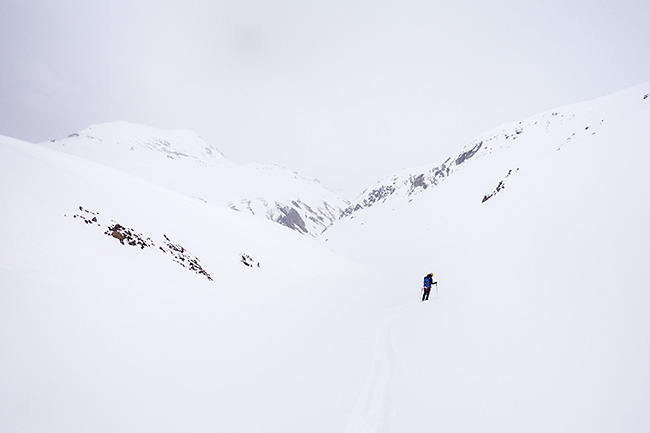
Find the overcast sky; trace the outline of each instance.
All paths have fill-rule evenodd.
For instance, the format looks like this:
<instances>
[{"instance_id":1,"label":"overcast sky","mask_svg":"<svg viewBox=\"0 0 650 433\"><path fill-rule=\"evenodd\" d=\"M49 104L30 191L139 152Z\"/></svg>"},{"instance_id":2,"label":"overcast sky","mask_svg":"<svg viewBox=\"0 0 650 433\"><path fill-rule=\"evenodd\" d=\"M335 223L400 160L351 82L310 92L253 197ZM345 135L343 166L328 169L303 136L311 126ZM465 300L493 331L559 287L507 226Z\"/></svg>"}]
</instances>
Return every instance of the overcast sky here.
<instances>
[{"instance_id":1,"label":"overcast sky","mask_svg":"<svg viewBox=\"0 0 650 433\"><path fill-rule=\"evenodd\" d=\"M485 130L559 106L603 95L650 80L650 1L644 0L509 0L471 1L401 0L397 1L313 0L184 0L180 1L0 0L0 134L35 142L62 137L95 123L123 120L169 129L193 129L237 163L258 162L279 164L316 177L327 186L350 197L373 182L404 167L439 162Z\"/></svg>"}]
</instances>

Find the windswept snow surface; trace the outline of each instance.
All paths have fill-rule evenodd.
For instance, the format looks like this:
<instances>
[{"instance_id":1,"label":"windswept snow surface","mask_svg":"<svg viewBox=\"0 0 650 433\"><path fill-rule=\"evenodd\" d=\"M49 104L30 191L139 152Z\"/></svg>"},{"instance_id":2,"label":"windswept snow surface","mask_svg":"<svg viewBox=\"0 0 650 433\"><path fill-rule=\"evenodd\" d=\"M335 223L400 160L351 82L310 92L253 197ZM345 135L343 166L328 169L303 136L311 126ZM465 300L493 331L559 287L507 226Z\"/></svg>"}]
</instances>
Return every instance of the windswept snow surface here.
<instances>
[{"instance_id":1,"label":"windswept snow surface","mask_svg":"<svg viewBox=\"0 0 650 433\"><path fill-rule=\"evenodd\" d=\"M650 266L650 171L650 97L649 85L571 107L575 119L600 120L599 106L612 112L594 135L586 133L561 145L542 130L518 137L512 146L467 159L457 171L435 186L384 200L358 210L326 231L317 242L262 219L216 207L86 159L7 138L0 140L0 432L334 432L357 433L392 432L586 432L650 432ZM213 281L176 263L158 248L170 249L163 235L198 259ZM157 245L153 248L124 245L104 232L111 221L119 222ZM439 287L427 303L418 302L422 277L433 271ZM250 255L252 267L241 263L242 254Z\"/></svg>"},{"instance_id":2,"label":"windswept snow surface","mask_svg":"<svg viewBox=\"0 0 650 433\"><path fill-rule=\"evenodd\" d=\"M227 160L217 148L207 143L195 133L187 130L167 131L148 126L124 122L110 122L91 126L65 138L43 143L46 147L82 157L111 167L213 205L230 207L231 209L264 217L304 234L317 235L337 219L349 202L325 188L319 181L282 167L258 164L239 165Z\"/></svg>"},{"instance_id":3,"label":"windswept snow surface","mask_svg":"<svg viewBox=\"0 0 650 433\"><path fill-rule=\"evenodd\" d=\"M323 234L323 240L330 248L376 265L382 274L402 275L400 286L381 285L380 293L393 299L392 317L378 332L384 335L375 353L376 363L392 366L376 368L372 386L380 396L360 394L367 411L355 411L348 432L390 431L397 432L650 432L650 265L650 170L650 97L650 84L599 100L560 109L582 119L580 130L600 122L603 108L610 113L596 133L575 134L578 138L558 143L555 135L549 143L545 130L520 137L510 148L468 161L462 171L408 200L388 198L343 220ZM434 272L441 298L420 304L416 299L425 273ZM494 190L510 169L512 173L505 181L505 187L483 203L483 197ZM373 402L383 402L378 411Z\"/></svg>"}]
</instances>

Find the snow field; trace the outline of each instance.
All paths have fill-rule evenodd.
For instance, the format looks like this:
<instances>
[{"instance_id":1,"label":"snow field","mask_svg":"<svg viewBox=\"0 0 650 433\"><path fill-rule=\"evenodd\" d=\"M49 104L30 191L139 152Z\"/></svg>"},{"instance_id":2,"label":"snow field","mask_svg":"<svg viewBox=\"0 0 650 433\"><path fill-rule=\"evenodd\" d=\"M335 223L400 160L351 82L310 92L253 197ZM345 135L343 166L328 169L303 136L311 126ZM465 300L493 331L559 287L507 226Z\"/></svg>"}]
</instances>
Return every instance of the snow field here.
<instances>
[{"instance_id":1,"label":"snow field","mask_svg":"<svg viewBox=\"0 0 650 433\"><path fill-rule=\"evenodd\" d=\"M365 341L371 344L364 315L351 314L365 298L343 286L346 276L358 274L354 267L308 239L274 223L262 219L212 207L101 166L24 143L3 139L1 183L3 249L0 258L0 337L2 344L0 383L0 430L11 432L36 431L162 431L298 431L319 423L312 431L342 430L363 378ZM213 282L184 268L157 250L163 234L187 248L215 278ZM103 233L110 218L152 237L157 247L145 248L126 246ZM97 213L101 228L73 217L81 206ZM260 262L260 268L248 268L238 261L244 251Z\"/></svg>"},{"instance_id":2,"label":"snow field","mask_svg":"<svg viewBox=\"0 0 650 433\"><path fill-rule=\"evenodd\" d=\"M650 133L650 123L632 118L544 157L530 159L507 181L505 190L481 204L482 190L511 163L509 154L477 160L437 187L417 197L410 205L392 210L390 203L359 213L355 220L341 222L326 233L330 247L353 256L369 255L368 262L376 262L378 269L401 270L405 283L385 289L400 314L393 319L390 332L396 361L389 389L389 415L375 431L560 432L647 431L650 421L645 409L650 403L650 344L650 320L646 312L650 301L650 270L646 264L650 255L650 209L646 199L650 178L644 163L650 155L646 143ZM414 297L425 273L433 271L439 283L440 299L418 304ZM347 241L351 233L358 233L364 238Z\"/></svg>"},{"instance_id":3,"label":"snow field","mask_svg":"<svg viewBox=\"0 0 650 433\"><path fill-rule=\"evenodd\" d=\"M0 145L0 432L216 432L501 432L644 432L650 430L650 315L650 288L649 171L650 104L637 97L641 86L611 97L546 113L561 129L537 125L504 148L469 160L436 188L368 208L326 230L318 243L269 221L215 207L145 175L148 180L79 158L2 136ZM165 235L198 258L214 282L181 266L159 250ZM103 233L112 219L152 239L157 246L143 249L124 245ZM422 304L418 298L423 276L430 271L438 282L439 297ZM97 214L101 227L85 223L78 215L91 218L80 206ZM245 252L261 265L247 268L239 261ZM482 203L512 169L503 189ZM569 122L581 122L581 133L572 136Z\"/></svg>"}]
</instances>

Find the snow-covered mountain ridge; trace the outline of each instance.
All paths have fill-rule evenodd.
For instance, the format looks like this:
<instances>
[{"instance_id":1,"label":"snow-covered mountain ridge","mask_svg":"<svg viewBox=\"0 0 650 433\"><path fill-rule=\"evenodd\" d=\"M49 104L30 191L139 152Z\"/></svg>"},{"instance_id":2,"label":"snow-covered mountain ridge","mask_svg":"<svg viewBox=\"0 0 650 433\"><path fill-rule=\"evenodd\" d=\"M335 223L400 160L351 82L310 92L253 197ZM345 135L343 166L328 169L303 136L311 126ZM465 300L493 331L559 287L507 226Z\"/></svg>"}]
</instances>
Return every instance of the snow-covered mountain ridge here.
<instances>
[{"instance_id":1,"label":"snow-covered mountain ridge","mask_svg":"<svg viewBox=\"0 0 650 433\"><path fill-rule=\"evenodd\" d=\"M560 151L566 146L578 141L587 140L623 119L646 113L650 104L650 82L590 101L574 104L540 113L524 120L508 123L481 134L458 152L445 159L442 163L405 169L385 178L366 190L343 211L344 217L353 215L363 209L382 203L388 202L395 205L399 202L411 201L415 196L431 187L435 187L450 176L478 159L508 150L507 164L501 167L501 179L494 178L495 185L486 185L486 191L477 199L488 199L505 186L505 178L516 172L519 165L555 151Z\"/></svg>"},{"instance_id":2,"label":"snow-covered mountain ridge","mask_svg":"<svg viewBox=\"0 0 650 433\"><path fill-rule=\"evenodd\" d=\"M282 167L258 164L239 165L230 161L214 146L207 143L194 132L185 130L166 131L148 126L122 122L112 122L92 126L65 138L43 143L47 147L78 156L109 166L205 202L264 217L279 223L304 234L317 235L338 218L348 202L326 188L317 180Z\"/></svg>"},{"instance_id":3,"label":"snow-covered mountain ridge","mask_svg":"<svg viewBox=\"0 0 650 433\"><path fill-rule=\"evenodd\" d=\"M145 125L138 125L121 121L92 125L81 131L71 134L65 139L49 141L60 146L67 152L91 156L107 158L118 149L122 150L126 148L130 151L142 150L146 149L152 151L153 156L158 152L170 159L186 158L200 162L206 158L210 158L203 163L222 161L226 162L225 156L215 147L207 143L193 131L187 130L177 130L165 131ZM91 145L102 143L96 147ZM78 138L82 140L72 140Z\"/></svg>"}]
</instances>

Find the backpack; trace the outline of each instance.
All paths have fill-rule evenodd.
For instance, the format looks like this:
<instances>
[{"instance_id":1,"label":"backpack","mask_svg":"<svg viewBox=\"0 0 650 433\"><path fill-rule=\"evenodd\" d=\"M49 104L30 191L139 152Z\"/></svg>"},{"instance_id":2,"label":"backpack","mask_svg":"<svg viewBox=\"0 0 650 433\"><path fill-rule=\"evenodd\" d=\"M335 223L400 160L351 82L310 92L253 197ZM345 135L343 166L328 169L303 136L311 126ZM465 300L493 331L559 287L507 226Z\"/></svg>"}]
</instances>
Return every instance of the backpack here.
<instances>
[{"instance_id":1,"label":"backpack","mask_svg":"<svg viewBox=\"0 0 650 433\"><path fill-rule=\"evenodd\" d=\"M425 287L430 287L432 283L432 278L431 274L427 274L424 278L424 283L423 283Z\"/></svg>"}]
</instances>

